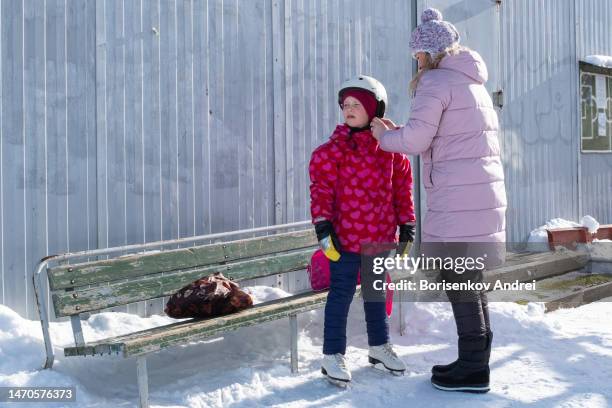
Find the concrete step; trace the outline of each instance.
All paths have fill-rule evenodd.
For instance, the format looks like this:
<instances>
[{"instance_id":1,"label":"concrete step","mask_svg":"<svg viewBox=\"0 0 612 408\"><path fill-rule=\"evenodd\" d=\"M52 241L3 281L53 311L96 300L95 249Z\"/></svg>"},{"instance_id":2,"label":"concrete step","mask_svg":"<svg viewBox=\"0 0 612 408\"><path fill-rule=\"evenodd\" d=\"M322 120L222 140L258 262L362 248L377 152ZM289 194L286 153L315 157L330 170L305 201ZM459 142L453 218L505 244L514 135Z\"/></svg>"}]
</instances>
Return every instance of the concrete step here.
<instances>
[{"instance_id":1,"label":"concrete step","mask_svg":"<svg viewBox=\"0 0 612 408\"><path fill-rule=\"evenodd\" d=\"M589 254L582 251L577 251L563 250L565 251L534 253L507 253L506 262L501 266L487 271L485 271L484 282L494 282L499 280L503 282L511 282L515 281L524 282L541 279L552 276L563 274L567 272L584 268L588 265L590 259ZM402 269L403 270L391 270L391 274L394 281L414 278L415 274L411 271ZM425 271L419 270L416 275L432 276L438 273L437 271Z\"/></svg>"},{"instance_id":2,"label":"concrete step","mask_svg":"<svg viewBox=\"0 0 612 408\"><path fill-rule=\"evenodd\" d=\"M594 274L582 271L573 271L567 273L539 280L535 284L535 290L507 291L493 291L488 293L489 302L504 301L511 301L523 304L531 302L544 302L546 313L561 308L569 308L576 307L612 296L612 275L606 274Z\"/></svg>"}]
</instances>

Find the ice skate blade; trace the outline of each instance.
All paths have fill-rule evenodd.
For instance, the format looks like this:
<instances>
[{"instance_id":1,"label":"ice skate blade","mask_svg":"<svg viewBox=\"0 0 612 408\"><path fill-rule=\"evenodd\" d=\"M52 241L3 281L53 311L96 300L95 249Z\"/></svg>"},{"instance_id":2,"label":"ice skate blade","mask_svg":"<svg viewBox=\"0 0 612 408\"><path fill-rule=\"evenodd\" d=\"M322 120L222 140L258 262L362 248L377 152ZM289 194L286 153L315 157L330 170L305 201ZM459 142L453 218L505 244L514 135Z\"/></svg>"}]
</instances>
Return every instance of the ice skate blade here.
<instances>
[{"instance_id":1,"label":"ice skate blade","mask_svg":"<svg viewBox=\"0 0 612 408\"><path fill-rule=\"evenodd\" d=\"M342 388L346 388L350 385L350 380L344 380L335 378L328 375L326 370L322 367L321 369L321 373L325 375L328 382L338 387Z\"/></svg>"},{"instance_id":2,"label":"ice skate blade","mask_svg":"<svg viewBox=\"0 0 612 408\"><path fill-rule=\"evenodd\" d=\"M380 371L387 372L395 376L402 376L405 374L405 370L394 370L390 369L384 365L384 363L372 357L367 357L369 358L369 362L373 365L374 368Z\"/></svg>"}]
</instances>

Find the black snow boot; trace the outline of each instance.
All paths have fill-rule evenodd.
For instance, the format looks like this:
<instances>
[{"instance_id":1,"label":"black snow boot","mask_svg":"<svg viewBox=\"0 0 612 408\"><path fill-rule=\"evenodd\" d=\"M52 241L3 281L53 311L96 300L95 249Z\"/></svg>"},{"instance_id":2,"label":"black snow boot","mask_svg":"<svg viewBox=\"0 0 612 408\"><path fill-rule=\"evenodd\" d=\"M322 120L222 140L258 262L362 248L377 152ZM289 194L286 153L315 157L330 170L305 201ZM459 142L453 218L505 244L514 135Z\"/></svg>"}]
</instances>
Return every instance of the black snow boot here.
<instances>
[{"instance_id":1,"label":"black snow boot","mask_svg":"<svg viewBox=\"0 0 612 408\"><path fill-rule=\"evenodd\" d=\"M431 370L433 375L442 375L447 372L454 368L457 365L458 359L453 362L445 365L434 365ZM486 360L488 363L490 356L493 333L489 331L487 334L487 344L488 346L486 356Z\"/></svg>"},{"instance_id":2,"label":"black snow boot","mask_svg":"<svg viewBox=\"0 0 612 408\"><path fill-rule=\"evenodd\" d=\"M446 291L451 304L457 328L458 340L458 359L453 363L442 366L435 366L432 370L433 375L430 382L437 388L449 391L460 391L481 393L489 391L489 383L490 373L488 364L490 356L492 340L488 312L488 303L485 292L468 292Z\"/></svg>"},{"instance_id":3,"label":"black snow boot","mask_svg":"<svg viewBox=\"0 0 612 408\"><path fill-rule=\"evenodd\" d=\"M447 391L459 391L477 393L485 393L489 391L490 375L490 371L488 361L490 355L492 336L487 336L483 338L460 338L459 343L459 357L457 361L450 364L447 371L435 373L431 379L432 384L439 389Z\"/></svg>"}]
</instances>

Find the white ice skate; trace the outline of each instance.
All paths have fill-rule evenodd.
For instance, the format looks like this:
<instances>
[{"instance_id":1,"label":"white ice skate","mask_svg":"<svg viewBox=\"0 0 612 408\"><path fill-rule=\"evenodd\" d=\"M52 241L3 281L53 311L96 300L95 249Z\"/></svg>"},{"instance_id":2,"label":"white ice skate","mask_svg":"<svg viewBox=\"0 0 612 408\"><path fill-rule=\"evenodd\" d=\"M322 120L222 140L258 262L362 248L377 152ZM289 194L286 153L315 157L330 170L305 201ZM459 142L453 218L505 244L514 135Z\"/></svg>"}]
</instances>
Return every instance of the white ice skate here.
<instances>
[{"instance_id":1,"label":"white ice skate","mask_svg":"<svg viewBox=\"0 0 612 408\"><path fill-rule=\"evenodd\" d=\"M331 355L324 355L321 365L321 371L332 384L342 387L346 387L351 380L351 374L346 365L346 360L343 354L338 353Z\"/></svg>"},{"instance_id":2,"label":"white ice skate","mask_svg":"<svg viewBox=\"0 0 612 408\"><path fill-rule=\"evenodd\" d=\"M394 351L390 342L382 345L369 347L369 362L378 368L382 368L387 370L394 375L398 376L403 375L406 369L406 365L397 355Z\"/></svg>"}]
</instances>

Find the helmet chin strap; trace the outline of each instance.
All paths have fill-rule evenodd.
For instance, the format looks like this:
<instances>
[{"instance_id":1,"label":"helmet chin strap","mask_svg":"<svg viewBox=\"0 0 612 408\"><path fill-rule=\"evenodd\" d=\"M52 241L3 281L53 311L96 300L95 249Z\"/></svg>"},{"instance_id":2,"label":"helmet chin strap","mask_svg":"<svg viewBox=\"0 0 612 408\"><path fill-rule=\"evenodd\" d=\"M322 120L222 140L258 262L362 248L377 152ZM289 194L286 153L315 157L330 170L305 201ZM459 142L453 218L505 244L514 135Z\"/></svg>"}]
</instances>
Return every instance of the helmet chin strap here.
<instances>
[{"instance_id":1,"label":"helmet chin strap","mask_svg":"<svg viewBox=\"0 0 612 408\"><path fill-rule=\"evenodd\" d=\"M367 130L370 130L371 128L370 124L368 122L368 124L362 127L353 127L349 125L347 123L347 126L349 126L350 132L351 134L354 133Z\"/></svg>"}]
</instances>

